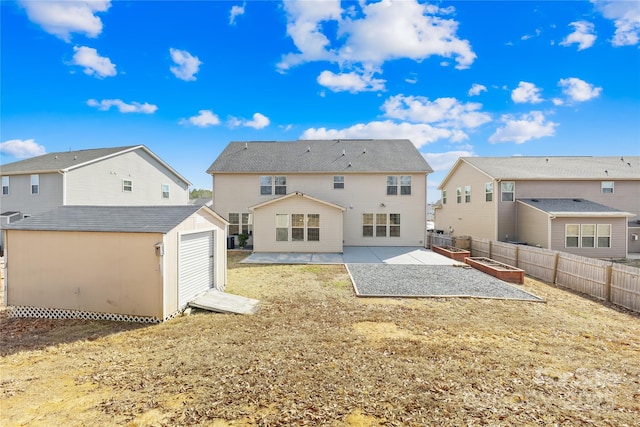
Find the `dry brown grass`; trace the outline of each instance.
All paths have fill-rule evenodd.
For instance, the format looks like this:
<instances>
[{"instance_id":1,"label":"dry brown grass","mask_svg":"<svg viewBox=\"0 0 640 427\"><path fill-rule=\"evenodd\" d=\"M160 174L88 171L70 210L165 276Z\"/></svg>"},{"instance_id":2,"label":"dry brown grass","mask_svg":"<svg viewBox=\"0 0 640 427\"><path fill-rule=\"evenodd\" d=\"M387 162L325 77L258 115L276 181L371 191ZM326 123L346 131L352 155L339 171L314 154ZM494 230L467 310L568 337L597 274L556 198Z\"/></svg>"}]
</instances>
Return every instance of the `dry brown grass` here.
<instances>
[{"instance_id":1,"label":"dry brown grass","mask_svg":"<svg viewBox=\"0 0 640 427\"><path fill-rule=\"evenodd\" d=\"M181 317L157 326L144 326L101 322L0 319L2 353L0 411L2 425L296 425L373 426L380 425L585 425L636 426L640 417L640 321L639 317L529 279L523 288L548 300L548 304L472 299L356 299L343 266L261 266L237 264L238 254L230 257L227 291L262 300L261 310L253 317L205 313Z\"/></svg>"}]
</instances>

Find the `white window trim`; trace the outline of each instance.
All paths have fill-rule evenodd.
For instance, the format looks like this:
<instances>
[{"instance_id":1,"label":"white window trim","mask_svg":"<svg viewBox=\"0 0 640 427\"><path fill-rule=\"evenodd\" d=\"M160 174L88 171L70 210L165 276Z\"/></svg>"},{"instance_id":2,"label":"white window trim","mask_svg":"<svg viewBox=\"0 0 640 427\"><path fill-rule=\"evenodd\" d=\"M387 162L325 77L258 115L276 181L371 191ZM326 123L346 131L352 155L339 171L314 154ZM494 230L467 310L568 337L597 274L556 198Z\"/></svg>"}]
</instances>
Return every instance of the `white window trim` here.
<instances>
[{"instance_id":1,"label":"white window trim","mask_svg":"<svg viewBox=\"0 0 640 427\"><path fill-rule=\"evenodd\" d=\"M612 232L613 228L611 224L596 224L592 223L588 224L577 224L574 223L570 224L565 224L564 243L564 247L568 249L586 249L607 248L611 248L612 238ZM594 234L591 236L583 236L583 226L594 226ZM583 237L594 237L594 246L583 246L582 241ZM567 228L570 226L578 226L578 234L567 236ZM578 241L577 246L567 246L567 237L577 237ZM600 246L598 239L602 237L608 238L609 246ZM608 226L609 233L605 235L600 235L598 228L603 226Z\"/></svg>"},{"instance_id":2,"label":"white window trim","mask_svg":"<svg viewBox=\"0 0 640 427\"><path fill-rule=\"evenodd\" d=\"M464 191L464 202L467 203L471 203L471 185L466 185Z\"/></svg>"},{"instance_id":3,"label":"white window trim","mask_svg":"<svg viewBox=\"0 0 640 427\"><path fill-rule=\"evenodd\" d=\"M515 199L516 185L515 181L504 181L500 183L501 192L500 190L500 201L503 202L511 203L515 202ZM505 192L503 189L502 185L504 184L508 184L509 183L513 184L513 189L514 190ZM512 194L512 200L504 200L504 194Z\"/></svg>"},{"instance_id":4,"label":"white window trim","mask_svg":"<svg viewBox=\"0 0 640 427\"><path fill-rule=\"evenodd\" d=\"M123 179L122 182L122 191L132 193L133 189L133 180L131 179ZM125 182L129 182L129 189L125 189L128 187L125 184Z\"/></svg>"},{"instance_id":5,"label":"white window trim","mask_svg":"<svg viewBox=\"0 0 640 427\"><path fill-rule=\"evenodd\" d=\"M615 190L615 182L613 181L602 181L601 184L601 193L604 194L614 194ZM604 191L606 190L611 190L609 191Z\"/></svg>"},{"instance_id":6,"label":"white window trim","mask_svg":"<svg viewBox=\"0 0 640 427\"><path fill-rule=\"evenodd\" d=\"M10 177L8 176L2 176L2 195L9 195L10 193ZM6 194L5 191L5 187L6 189Z\"/></svg>"},{"instance_id":7,"label":"white window trim","mask_svg":"<svg viewBox=\"0 0 640 427\"><path fill-rule=\"evenodd\" d=\"M39 178L39 174L34 174L30 175L30 194L32 195L36 195L40 194L39 187L40 187ZM34 187L36 187L36 191L34 193Z\"/></svg>"},{"instance_id":8,"label":"white window trim","mask_svg":"<svg viewBox=\"0 0 640 427\"><path fill-rule=\"evenodd\" d=\"M493 182L487 182L489 183L485 183L485 202L491 202L493 201L494 187Z\"/></svg>"},{"instance_id":9,"label":"white window trim","mask_svg":"<svg viewBox=\"0 0 640 427\"><path fill-rule=\"evenodd\" d=\"M170 199L170 184L161 184L161 198L164 199ZM166 188L166 192L165 191L165 186ZM166 194L166 198L165 196L165 192Z\"/></svg>"}]
</instances>

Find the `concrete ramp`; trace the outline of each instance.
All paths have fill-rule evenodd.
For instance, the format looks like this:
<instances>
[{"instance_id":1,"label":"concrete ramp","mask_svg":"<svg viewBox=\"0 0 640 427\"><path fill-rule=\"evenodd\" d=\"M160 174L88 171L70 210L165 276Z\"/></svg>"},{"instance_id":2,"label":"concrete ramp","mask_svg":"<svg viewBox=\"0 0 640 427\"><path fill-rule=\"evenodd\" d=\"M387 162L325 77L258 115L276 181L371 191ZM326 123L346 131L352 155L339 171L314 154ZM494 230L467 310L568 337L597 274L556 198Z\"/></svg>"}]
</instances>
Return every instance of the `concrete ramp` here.
<instances>
[{"instance_id":1,"label":"concrete ramp","mask_svg":"<svg viewBox=\"0 0 640 427\"><path fill-rule=\"evenodd\" d=\"M197 297L189 303L189 306L210 311L222 313L247 314L254 314L258 309L259 300L252 299L237 295L227 293L212 289L206 293Z\"/></svg>"}]
</instances>

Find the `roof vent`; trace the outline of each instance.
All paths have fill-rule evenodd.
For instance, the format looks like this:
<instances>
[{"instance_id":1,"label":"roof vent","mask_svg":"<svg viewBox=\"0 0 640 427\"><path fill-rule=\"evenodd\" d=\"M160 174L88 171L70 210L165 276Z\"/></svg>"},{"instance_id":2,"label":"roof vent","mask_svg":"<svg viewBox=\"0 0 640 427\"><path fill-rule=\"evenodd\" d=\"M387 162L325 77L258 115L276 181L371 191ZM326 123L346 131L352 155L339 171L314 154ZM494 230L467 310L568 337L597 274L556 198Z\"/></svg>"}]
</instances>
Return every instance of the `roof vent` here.
<instances>
[{"instance_id":1,"label":"roof vent","mask_svg":"<svg viewBox=\"0 0 640 427\"><path fill-rule=\"evenodd\" d=\"M608 176L608 170L606 170L604 171L607 176Z\"/></svg>"},{"instance_id":2,"label":"roof vent","mask_svg":"<svg viewBox=\"0 0 640 427\"><path fill-rule=\"evenodd\" d=\"M627 162L627 164L630 168L631 167L631 163L629 162Z\"/></svg>"},{"instance_id":3,"label":"roof vent","mask_svg":"<svg viewBox=\"0 0 640 427\"><path fill-rule=\"evenodd\" d=\"M350 163L349 161L348 167L351 167L352 165L351 161Z\"/></svg>"},{"instance_id":4,"label":"roof vent","mask_svg":"<svg viewBox=\"0 0 640 427\"><path fill-rule=\"evenodd\" d=\"M366 154L366 150L367 151L365 147L363 150L363 154Z\"/></svg>"},{"instance_id":5,"label":"roof vent","mask_svg":"<svg viewBox=\"0 0 640 427\"><path fill-rule=\"evenodd\" d=\"M531 199L532 202L536 202L536 203L540 201L539 199Z\"/></svg>"},{"instance_id":6,"label":"roof vent","mask_svg":"<svg viewBox=\"0 0 640 427\"><path fill-rule=\"evenodd\" d=\"M574 202L578 202L579 203L583 201L580 199L573 199Z\"/></svg>"},{"instance_id":7,"label":"roof vent","mask_svg":"<svg viewBox=\"0 0 640 427\"><path fill-rule=\"evenodd\" d=\"M311 151L311 147L309 146L308 146L306 151L309 152Z\"/></svg>"},{"instance_id":8,"label":"roof vent","mask_svg":"<svg viewBox=\"0 0 640 427\"><path fill-rule=\"evenodd\" d=\"M345 156L346 154L346 149L343 149L342 156Z\"/></svg>"},{"instance_id":9,"label":"roof vent","mask_svg":"<svg viewBox=\"0 0 640 427\"><path fill-rule=\"evenodd\" d=\"M74 160L77 160L77 156L74 156Z\"/></svg>"},{"instance_id":10,"label":"roof vent","mask_svg":"<svg viewBox=\"0 0 640 427\"><path fill-rule=\"evenodd\" d=\"M57 154L55 157L54 155L54 159L58 159L58 158Z\"/></svg>"},{"instance_id":11,"label":"roof vent","mask_svg":"<svg viewBox=\"0 0 640 427\"><path fill-rule=\"evenodd\" d=\"M248 144L249 143L245 142L245 147L244 148L245 150L248 149Z\"/></svg>"},{"instance_id":12,"label":"roof vent","mask_svg":"<svg viewBox=\"0 0 640 427\"><path fill-rule=\"evenodd\" d=\"M620 161L621 160L623 163L624 161L624 157L621 157Z\"/></svg>"}]
</instances>

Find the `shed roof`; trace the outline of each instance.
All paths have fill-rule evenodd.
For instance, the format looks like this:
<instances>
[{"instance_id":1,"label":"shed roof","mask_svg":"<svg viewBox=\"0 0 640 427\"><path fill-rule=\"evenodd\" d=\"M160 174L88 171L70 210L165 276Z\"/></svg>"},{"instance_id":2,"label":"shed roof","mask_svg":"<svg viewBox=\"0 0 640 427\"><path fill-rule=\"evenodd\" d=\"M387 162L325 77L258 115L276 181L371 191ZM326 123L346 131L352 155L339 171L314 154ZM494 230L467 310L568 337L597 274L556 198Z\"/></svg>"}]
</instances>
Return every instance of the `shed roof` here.
<instances>
[{"instance_id":1,"label":"shed roof","mask_svg":"<svg viewBox=\"0 0 640 427\"><path fill-rule=\"evenodd\" d=\"M578 198L525 198L521 199L517 199L517 201L525 204L552 215L561 216L616 216L625 217L634 215L630 213L621 211L611 207L587 200Z\"/></svg>"},{"instance_id":2,"label":"shed roof","mask_svg":"<svg viewBox=\"0 0 640 427\"><path fill-rule=\"evenodd\" d=\"M329 173L388 172L411 172L430 173L434 171L409 139L340 139L338 140L302 140L282 142L268 141L234 142L229 144L207 170L209 174L222 173L304 173L325 172Z\"/></svg>"},{"instance_id":3,"label":"shed roof","mask_svg":"<svg viewBox=\"0 0 640 427\"><path fill-rule=\"evenodd\" d=\"M144 151L186 183L191 184L188 180L181 175L144 145L138 145L134 146L127 146L104 148L90 149L50 153L6 164L0 166L0 173L3 175L15 175L35 173L49 173L61 171L64 172L124 153L140 149Z\"/></svg>"},{"instance_id":4,"label":"shed roof","mask_svg":"<svg viewBox=\"0 0 640 427\"><path fill-rule=\"evenodd\" d=\"M167 233L191 215L201 209L209 209L205 207L192 205L184 205L182 206L62 206L47 212L20 220L2 227L8 230L61 231L126 232L151 233Z\"/></svg>"}]
</instances>

